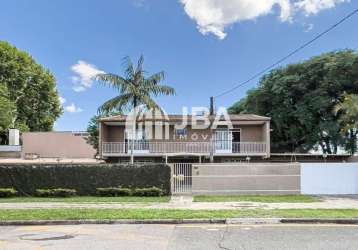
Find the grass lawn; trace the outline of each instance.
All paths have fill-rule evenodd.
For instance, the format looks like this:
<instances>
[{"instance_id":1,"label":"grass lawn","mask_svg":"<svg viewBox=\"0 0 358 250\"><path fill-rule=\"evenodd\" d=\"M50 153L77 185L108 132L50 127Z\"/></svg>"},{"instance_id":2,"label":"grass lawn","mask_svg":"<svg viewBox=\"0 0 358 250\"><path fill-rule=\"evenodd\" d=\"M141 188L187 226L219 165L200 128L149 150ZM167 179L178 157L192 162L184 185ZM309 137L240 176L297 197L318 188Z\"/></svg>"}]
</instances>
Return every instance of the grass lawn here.
<instances>
[{"instance_id":1,"label":"grass lawn","mask_svg":"<svg viewBox=\"0 0 358 250\"><path fill-rule=\"evenodd\" d=\"M132 203L136 202L141 203L164 202L170 202L170 196L156 197L134 197L130 196L126 197L107 197L85 196L74 196L76 197L62 198L50 198L28 197L24 197L4 198L0 198L0 203L17 203L26 202L24 203L31 202L55 202L76 203Z\"/></svg>"},{"instance_id":2,"label":"grass lawn","mask_svg":"<svg viewBox=\"0 0 358 250\"><path fill-rule=\"evenodd\" d=\"M0 221L23 220L75 220L79 219L83 220L88 219L170 219L206 219L245 218L250 217L253 218L358 218L358 209L286 209L266 210L262 209L226 210L186 210L154 209L38 209L26 210L16 209L14 210L0 210Z\"/></svg>"},{"instance_id":3,"label":"grass lawn","mask_svg":"<svg viewBox=\"0 0 358 250\"><path fill-rule=\"evenodd\" d=\"M306 203L317 202L321 201L316 197L303 195L241 195L239 196L195 196L194 198L194 202L253 202L274 203Z\"/></svg>"}]
</instances>

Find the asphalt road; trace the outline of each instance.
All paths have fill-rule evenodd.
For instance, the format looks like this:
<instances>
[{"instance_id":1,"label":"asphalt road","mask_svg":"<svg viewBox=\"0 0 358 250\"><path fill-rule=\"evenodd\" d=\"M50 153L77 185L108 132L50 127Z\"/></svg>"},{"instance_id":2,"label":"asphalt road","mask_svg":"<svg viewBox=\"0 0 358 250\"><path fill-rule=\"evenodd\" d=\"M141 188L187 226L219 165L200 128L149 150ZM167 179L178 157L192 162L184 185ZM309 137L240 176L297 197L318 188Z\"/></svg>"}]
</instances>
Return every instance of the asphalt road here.
<instances>
[{"instance_id":1,"label":"asphalt road","mask_svg":"<svg viewBox=\"0 0 358 250\"><path fill-rule=\"evenodd\" d=\"M14 249L19 250L63 249L68 250L89 249L153 249L157 250L166 249L203 249L207 250L214 249L273 249L277 250L300 249L358 249L358 226L319 225L206 225L78 225L74 226L42 226L0 227L0 250Z\"/></svg>"}]
</instances>

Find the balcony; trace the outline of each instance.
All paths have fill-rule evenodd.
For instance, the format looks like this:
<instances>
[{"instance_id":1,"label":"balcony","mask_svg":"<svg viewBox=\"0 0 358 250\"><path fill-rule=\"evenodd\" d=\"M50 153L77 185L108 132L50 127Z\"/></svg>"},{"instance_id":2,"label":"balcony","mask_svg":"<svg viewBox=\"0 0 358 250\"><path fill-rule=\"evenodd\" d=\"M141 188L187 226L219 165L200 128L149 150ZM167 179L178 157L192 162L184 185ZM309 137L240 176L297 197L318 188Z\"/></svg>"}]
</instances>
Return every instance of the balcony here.
<instances>
[{"instance_id":1,"label":"balcony","mask_svg":"<svg viewBox=\"0 0 358 250\"><path fill-rule=\"evenodd\" d=\"M203 142L158 142L138 141L125 143L123 142L106 142L102 143L102 155L106 157L121 156L130 155L133 147L133 155L156 155L187 154L208 155L212 154L217 155L267 155L267 144L264 142L233 142L225 141Z\"/></svg>"}]
</instances>

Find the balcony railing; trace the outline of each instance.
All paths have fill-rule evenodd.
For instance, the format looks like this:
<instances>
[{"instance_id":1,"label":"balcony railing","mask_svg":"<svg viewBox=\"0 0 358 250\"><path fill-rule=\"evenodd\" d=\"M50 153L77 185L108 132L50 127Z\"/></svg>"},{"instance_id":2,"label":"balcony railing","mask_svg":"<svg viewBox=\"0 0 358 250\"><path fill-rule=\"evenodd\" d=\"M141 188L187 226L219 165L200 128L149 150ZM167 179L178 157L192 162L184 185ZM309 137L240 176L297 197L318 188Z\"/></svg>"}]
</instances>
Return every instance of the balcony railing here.
<instances>
[{"instance_id":1,"label":"balcony railing","mask_svg":"<svg viewBox=\"0 0 358 250\"><path fill-rule=\"evenodd\" d=\"M267 144L264 142L229 142L225 141L203 142L158 142L138 141L132 142L120 143L116 142L106 142L102 143L102 153L104 156L123 155L130 155L133 147L133 154L173 154L177 153L200 154L210 154L211 152L216 155L221 154L241 154L245 155L254 154L265 154L267 151Z\"/></svg>"}]
</instances>

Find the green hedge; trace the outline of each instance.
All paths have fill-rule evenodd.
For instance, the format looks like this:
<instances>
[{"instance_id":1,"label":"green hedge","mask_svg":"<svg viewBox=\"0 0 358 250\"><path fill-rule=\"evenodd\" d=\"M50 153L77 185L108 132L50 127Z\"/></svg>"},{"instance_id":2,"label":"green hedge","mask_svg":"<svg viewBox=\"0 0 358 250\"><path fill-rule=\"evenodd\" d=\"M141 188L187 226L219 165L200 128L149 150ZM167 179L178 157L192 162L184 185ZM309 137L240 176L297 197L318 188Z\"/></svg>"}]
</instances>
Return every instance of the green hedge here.
<instances>
[{"instance_id":1,"label":"green hedge","mask_svg":"<svg viewBox=\"0 0 358 250\"><path fill-rule=\"evenodd\" d=\"M40 197L68 197L75 196L77 192L73 189L65 189L60 188L56 189L37 189L36 192L35 196Z\"/></svg>"},{"instance_id":2,"label":"green hedge","mask_svg":"<svg viewBox=\"0 0 358 250\"><path fill-rule=\"evenodd\" d=\"M18 193L15 189L11 188L0 188L0 198L6 198L16 196Z\"/></svg>"},{"instance_id":3,"label":"green hedge","mask_svg":"<svg viewBox=\"0 0 358 250\"><path fill-rule=\"evenodd\" d=\"M70 164L53 164L49 165L39 164L38 165L30 164L8 165L0 164L0 187L12 187L18 191L20 195L35 195L37 189L53 189L60 188L75 189L78 195L96 195L96 189L104 187L118 187L134 189L135 188L147 188L156 187L162 189L165 195L170 194L170 167L164 164L132 165L106 164L88 165L82 164L78 165Z\"/></svg>"},{"instance_id":4,"label":"green hedge","mask_svg":"<svg viewBox=\"0 0 358 250\"><path fill-rule=\"evenodd\" d=\"M107 197L114 197L125 196L129 196L132 194L132 190L128 188L120 188L114 187L111 187L107 188L98 188L96 189L96 193L98 196Z\"/></svg>"}]
</instances>

